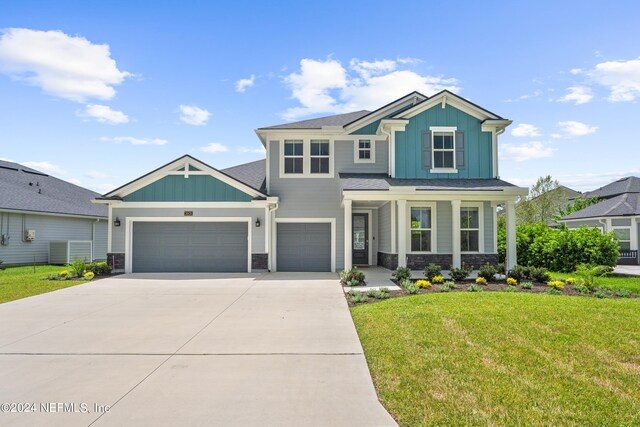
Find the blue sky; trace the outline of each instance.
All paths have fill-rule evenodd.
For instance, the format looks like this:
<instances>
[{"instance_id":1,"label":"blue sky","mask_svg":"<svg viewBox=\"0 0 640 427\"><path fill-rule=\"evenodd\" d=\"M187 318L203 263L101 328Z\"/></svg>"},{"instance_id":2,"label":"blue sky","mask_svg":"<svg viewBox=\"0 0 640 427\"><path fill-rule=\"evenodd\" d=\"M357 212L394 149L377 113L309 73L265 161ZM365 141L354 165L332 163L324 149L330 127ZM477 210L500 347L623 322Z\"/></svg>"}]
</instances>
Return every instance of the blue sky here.
<instances>
[{"instance_id":1,"label":"blue sky","mask_svg":"<svg viewBox=\"0 0 640 427\"><path fill-rule=\"evenodd\" d=\"M428 95L446 87L515 123L501 137L500 177L520 185L530 185L538 176L550 174L564 184L583 191L631 174L640 175L640 141L632 127L640 117L640 3L631 1L606 3L592 1L514 2L386 2L242 2L83 2L6 0L0 5L0 158L23 163L103 193L187 152L220 169L264 157L254 128L358 109L374 109L416 88Z\"/></svg>"}]
</instances>

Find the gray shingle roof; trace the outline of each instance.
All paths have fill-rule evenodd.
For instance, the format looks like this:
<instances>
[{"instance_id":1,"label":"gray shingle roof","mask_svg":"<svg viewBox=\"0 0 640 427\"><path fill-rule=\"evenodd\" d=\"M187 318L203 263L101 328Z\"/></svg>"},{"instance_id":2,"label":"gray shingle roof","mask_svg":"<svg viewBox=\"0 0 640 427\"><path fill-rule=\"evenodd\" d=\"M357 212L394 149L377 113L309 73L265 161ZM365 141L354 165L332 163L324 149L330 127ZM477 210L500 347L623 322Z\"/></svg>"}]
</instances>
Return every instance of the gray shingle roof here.
<instances>
[{"instance_id":1,"label":"gray shingle roof","mask_svg":"<svg viewBox=\"0 0 640 427\"><path fill-rule=\"evenodd\" d=\"M319 129L325 126L343 126L361 118L369 114L371 112L366 110L359 111L322 117L301 121L259 128L262 129Z\"/></svg>"},{"instance_id":2,"label":"gray shingle roof","mask_svg":"<svg viewBox=\"0 0 640 427\"><path fill-rule=\"evenodd\" d=\"M563 220L582 219L597 217L616 216L640 215L640 194L635 192L622 194L606 199L596 204L587 207L579 211L573 213L563 218Z\"/></svg>"},{"instance_id":3,"label":"gray shingle roof","mask_svg":"<svg viewBox=\"0 0 640 427\"><path fill-rule=\"evenodd\" d=\"M445 191L458 191L471 190L494 191L500 191L507 187L514 187L514 185L505 181L498 179L454 179L413 179L391 178L384 174L358 174L340 173L342 187L344 191L388 190L394 187L405 186L414 187L418 190Z\"/></svg>"},{"instance_id":4,"label":"gray shingle roof","mask_svg":"<svg viewBox=\"0 0 640 427\"><path fill-rule=\"evenodd\" d=\"M94 204L90 201L100 195L97 193L16 163L0 161L0 209L28 211L96 217L107 217L108 210L107 206Z\"/></svg>"},{"instance_id":5,"label":"gray shingle roof","mask_svg":"<svg viewBox=\"0 0 640 427\"><path fill-rule=\"evenodd\" d=\"M247 185L264 193L266 190L266 159L256 161L235 166L222 170L223 173Z\"/></svg>"},{"instance_id":6,"label":"gray shingle roof","mask_svg":"<svg viewBox=\"0 0 640 427\"><path fill-rule=\"evenodd\" d=\"M626 193L640 193L640 178L633 176L621 178L621 179L590 192L586 192L584 195L585 198L598 197L605 198Z\"/></svg>"}]
</instances>

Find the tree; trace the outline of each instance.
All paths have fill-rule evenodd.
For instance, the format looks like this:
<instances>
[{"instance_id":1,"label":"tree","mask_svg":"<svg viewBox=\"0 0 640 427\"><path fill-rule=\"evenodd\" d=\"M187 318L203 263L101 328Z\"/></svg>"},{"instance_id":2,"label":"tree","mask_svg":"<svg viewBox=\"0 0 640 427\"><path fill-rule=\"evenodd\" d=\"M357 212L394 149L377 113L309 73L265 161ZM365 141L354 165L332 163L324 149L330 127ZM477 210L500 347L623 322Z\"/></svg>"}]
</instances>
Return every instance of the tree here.
<instances>
[{"instance_id":1,"label":"tree","mask_svg":"<svg viewBox=\"0 0 640 427\"><path fill-rule=\"evenodd\" d=\"M586 198L582 197L578 197L570 203L564 207L561 207L558 211L558 213L554 215L554 221L558 222L562 218L571 214L572 213L579 211L587 207L600 202L602 200L598 197Z\"/></svg>"},{"instance_id":2,"label":"tree","mask_svg":"<svg viewBox=\"0 0 640 427\"><path fill-rule=\"evenodd\" d=\"M563 190L560 186L557 180L552 179L550 175L544 177L540 177L531 189L528 198L517 205L516 212L517 224L533 224L543 222L545 223L553 217L566 202L566 198Z\"/></svg>"}]
</instances>

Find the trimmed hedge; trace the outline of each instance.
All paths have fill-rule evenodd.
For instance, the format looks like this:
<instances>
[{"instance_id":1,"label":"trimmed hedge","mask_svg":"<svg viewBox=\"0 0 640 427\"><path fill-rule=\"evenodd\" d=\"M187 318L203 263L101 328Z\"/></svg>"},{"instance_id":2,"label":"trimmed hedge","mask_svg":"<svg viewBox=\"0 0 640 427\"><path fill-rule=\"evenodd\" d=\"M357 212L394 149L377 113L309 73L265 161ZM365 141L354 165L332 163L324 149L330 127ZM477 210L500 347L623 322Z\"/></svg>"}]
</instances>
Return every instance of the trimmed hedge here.
<instances>
[{"instance_id":1,"label":"trimmed hedge","mask_svg":"<svg viewBox=\"0 0 640 427\"><path fill-rule=\"evenodd\" d=\"M517 227L516 238L517 253L518 257L517 264L525 266L544 267L552 271L571 272L580 264L615 266L619 256L619 248L617 240L613 237L613 233L603 234L596 228L586 226L578 229L558 228L551 228L542 223L530 225L521 225ZM498 233L498 249L500 261L504 262L506 251L506 230L502 227Z\"/></svg>"}]
</instances>

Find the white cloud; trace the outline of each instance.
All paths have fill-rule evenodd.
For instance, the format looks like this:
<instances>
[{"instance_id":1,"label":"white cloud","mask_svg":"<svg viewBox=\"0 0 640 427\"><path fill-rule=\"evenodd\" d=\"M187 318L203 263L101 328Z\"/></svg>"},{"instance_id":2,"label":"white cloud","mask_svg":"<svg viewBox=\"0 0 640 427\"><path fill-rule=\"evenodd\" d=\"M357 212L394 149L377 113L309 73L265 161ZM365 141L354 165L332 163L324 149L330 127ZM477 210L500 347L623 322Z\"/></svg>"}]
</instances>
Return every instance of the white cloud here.
<instances>
[{"instance_id":1,"label":"white cloud","mask_svg":"<svg viewBox=\"0 0 640 427\"><path fill-rule=\"evenodd\" d=\"M115 143L118 144L124 143L128 143L132 145L164 145L168 143L168 141L163 139L155 138L154 139L148 138L145 139L128 136L121 137L104 137L100 138L102 141Z\"/></svg>"},{"instance_id":2,"label":"white cloud","mask_svg":"<svg viewBox=\"0 0 640 427\"><path fill-rule=\"evenodd\" d=\"M617 180L621 178L640 174L640 168L623 171L608 171L593 173L588 173L570 174L553 176L553 178L558 180L563 185L575 190L583 192L594 190ZM534 184L539 177L533 177L517 178L505 177L504 179L509 182L513 183L520 186L530 186Z\"/></svg>"},{"instance_id":3,"label":"white cloud","mask_svg":"<svg viewBox=\"0 0 640 427\"><path fill-rule=\"evenodd\" d=\"M180 120L185 123L191 125L199 126L200 125L205 125L208 121L211 114L210 112L204 109L200 108L196 106L184 105L180 105L179 108L181 113Z\"/></svg>"},{"instance_id":4,"label":"white cloud","mask_svg":"<svg viewBox=\"0 0 640 427\"><path fill-rule=\"evenodd\" d=\"M583 70L580 68L574 68L570 70L570 73L574 75L578 75L583 73Z\"/></svg>"},{"instance_id":5,"label":"white cloud","mask_svg":"<svg viewBox=\"0 0 640 427\"><path fill-rule=\"evenodd\" d=\"M569 93L557 100L560 102L573 102L577 105L584 104L590 102L593 98L593 94L591 88L583 86L573 86L566 89Z\"/></svg>"},{"instance_id":6,"label":"white cloud","mask_svg":"<svg viewBox=\"0 0 640 427\"><path fill-rule=\"evenodd\" d=\"M500 158L503 160L514 160L520 162L522 161L540 158L551 157L556 150L556 149L549 147L541 142L534 141L520 144L503 144L501 147Z\"/></svg>"},{"instance_id":7,"label":"white cloud","mask_svg":"<svg viewBox=\"0 0 640 427\"><path fill-rule=\"evenodd\" d=\"M562 135L559 133L552 133L550 136L555 139L561 138Z\"/></svg>"},{"instance_id":8,"label":"white cloud","mask_svg":"<svg viewBox=\"0 0 640 427\"><path fill-rule=\"evenodd\" d=\"M129 122L129 117L121 111L113 110L109 106L94 104L86 105L85 110L79 113L79 116L92 119L102 123L115 124L123 124Z\"/></svg>"},{"instance_id":9,"label":"white cloud","mask_svg":"<svg viewBox=\"0 0 640 427\"><path fill-rule=\"evenodd\" d=\"M411 71L397 69L399 61L389 60L363 61L356 59L350 61L348 70L339 61L332 59L323 60L301 59L299 72L289 74L284 81L291 91L292 97L302 105L290 108L283 113L283 118L292 119L319 113L341 113L358 110L377 108L399 97L416 90L427 95L431 95L443 89L459 92L455 79L438 76L421 75Z\"/></svg>"},{"instance_id":10,"label":"white cloud","mask_svg":"<svg viewBox=\"0 0 640 427\"><path fill-rule=\"evenodd\" d=\"M608 88L610 92L608 99L613 102L632 101L640 96L640 58L630 60L610 61L597 64L594 70L589 72L589 76L597 83Z\"/></svg>"},{"instance_id":11,"label":"white cloud","mask_svg":"<svg viewBox=\"0 0 640 427\"><path fill-rule=\"evenodd\" d=\"M15 161L14 160L2 157L0 157L0 161L3 161L15 163Z\"/></svg>"},{"instance_id":12,"label":"white cloud","mask_svg":"<svg viewBox=\"0 0 640 427\"><path fill-rule=\"evenodd\" d=\"M539 90L535 90L534 92L527 94L522 95L514 99L508 99L504 101L509 103L514 102L530 99L536 98L543 94L543 91Z\"/></svg>"},{"instance_id":13,"label":"white cloud","mask_svg":"<svg viewBox=\"0 0 640 427\"><path fill-rule=\"evenodd\" d=\"M511 132L512 136L517 137L533 137L540 136L539 129L535 126L531 124L522 123L513 128Z\"/></svg>"},{"instance_id":14,"label":"white cloud","mask_svg":"<svg viewBox=\"0 0 640 427\"><path fill-rule=\"evenodd\" d=\"M105 179L110 177L110 176L104 173L96 171L91 171L86 173L85 172L84 176L93 179Z\"/></svg>"},{"instance_id":15,"label":"white cloud","mask_svg":"<svg viewBox=\"0 0 640 427\"><path fill-rule=\"evenodd\" d=\"M264 147L260 146L259 148L255 148L239 147L237 150L238 152L243 153L255 153L264 154L266 151Z\"/></svg>"},{"instance_id":16,"label":"white cloud","mask_svg":"<svg viewBox=\"0 0 640 427\"><path fill-rule=\"evenodd\" d=\"M116 188L116 185L108 183L105 183L101 184L90 184L86 187L92 190L101 194L105 194Z\"/></svg>"},{"instance_id":17,"label":"white cloud","mask_svg":"<svg viewBox=\"0 0 640 427\"><path fill-rule=\"evenodd\" d=\"M209 153L218 153L227 152L228 150L228 146L227 148L224 144L218 143L209 143L208 145L200 148L201 151Z\"/></svg>"},{"instance_id":18,"label":"white cloud","mask_svg":"<svg viewBox=\"0 0 640 427\"><path fill-rule=\"evenodd\" d=\"M240 93L245 93L246 89L251 87L254 86L255 80L255 75L252 74L249 78L243 79L238 80L236 83L236 91Z\"/></svg>"},{"instance_id":19,"label":"white cloud","mask_svg":"<svg viewBox=\"0 0 640 427\"><path fill-rule=\"evenodd\" d=\"M397 62L400 64L407 64L412 65L417 64L425 62L424 61L418 58L406 57L402 58L397 58Z\"/></svg>"},{"instance_id":20,"label":"white cloud","mask_svg":"<svg viewBox=\"0 0 640 427\"><path fill-rule=\"evenodd\" d=\"M556 123L563 133L569 136L584 136L593 133L597 131L598 127L588 125L584 123L576 121L565 121Z\"/></svg>"},{"instance_id":21,"label":"white cloud","mask_svg":"<svg viewBox=\"0 0 640 427\"><path fill-rule=\"evenodd\" d=\"M80 36L70 36L60 31L40 31L23 28L4 29L0 38L0 71L16 79L41 88L45 92L56 96L78 102L83 102L87 99L94 98L105 100L113 98L116 92L113 86L120 84L132 74L118 69L116 61L111 58L109 45L104 44L94 44Z\"/></svg>"},{"instance_id":22,"label":"white cloud","mask_svg":"<svg viewBox=\"0 0 640 427\"><path fill-rule=\"evenodd\" d=\"M51 163L47 161L30 161L28 162L24 162L22 163L24 166L44 172L54 174L63 175L67 172L59 166Z\"/></svg>"},{"instance_id":23,"label":"white cloud","mask_svg":"<svg viewBox=\"0 0 640 427\"><path fill-rule=\"evenodd\" d=\"M75 178L69 178L71 179L66 179L66 181L78 186L81 186L81 181L79 179Z\"/></svg>"}]
</instances>

